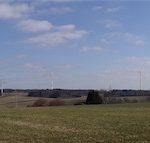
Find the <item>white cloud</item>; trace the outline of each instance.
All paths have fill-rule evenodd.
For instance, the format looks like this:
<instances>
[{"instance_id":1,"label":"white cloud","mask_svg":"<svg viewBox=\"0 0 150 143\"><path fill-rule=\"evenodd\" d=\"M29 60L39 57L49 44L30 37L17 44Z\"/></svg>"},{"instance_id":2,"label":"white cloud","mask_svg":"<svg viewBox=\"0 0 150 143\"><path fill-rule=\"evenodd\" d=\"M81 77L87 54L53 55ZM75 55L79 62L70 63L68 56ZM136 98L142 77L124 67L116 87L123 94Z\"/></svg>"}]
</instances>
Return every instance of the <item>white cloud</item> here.
<instances>
[{"instance_id":1,"label":"white cloud","mask_svg":"<svg viewBox=\"0 0 150 143\"><path fill-rule=\"evenodd\" d=\"M104 20L97 23L103 24L106 28L108 28L121 27L121 25L118 21L114 20L106 19L108 20Z\"/></svg>"},{"instance_id":2,"label":"white cloud","mask_svg":"<svg viewBox=\"0 0 150 143\"><path fill-rule=\"evenodd\" d=\"M118 12L120 9L120 7L105 7L99 6L95 6L91 8L93 9L91 10L95 11L99 11L111 13Z\"/></svg>"},{"instance_id":3,"label":"white cloud","mask_svg":"<svg viewBox=\"0 0 150 143\"><path fill-rule=\"evenodd\" d=\"M120 7L111 7L106 9L108 13L109 12L111 13L116 12L120 10Z\"/></svg>"},{"instance_id":4,"label":"white cloud","mask_svg":"<svg viewBox=\"0 0 150 143\"><path fill-rule=\"evenodd\" d=\"M111 33L107 33L101 40L102 41L106 43L106 42L110 43L111 42L115 42L120 41L127 42L134 45L139 46L143 46L145 43L144 38L138 35L133 34L128 32L109 32Z\"/></svg>"},{"instance_id":5,"label":"white cloud","mask_svg":"<svg viewBox=\"0 0 150 143\"><path fill-rule=\"evenodd\" d=\"M18 4L6 3L1 3L0 1L0 19L14 19L21 18L25 16L26 16L26 14L32 10L34 9L27 4L23 3Z\"/></svg>"},{"instance_id":6,"label":"white cloud","mask_svg":"<svg viewBox=\"0 0 150 143\"><path fill-rule=\"evenodd\" d=\"M40 20L26 19L28 20L23 20L19 22L18 26L21 30L29 32L34 32L47 31L51 30L53 27L53 25L49 22L45 20Z\"/></svg>"},{"instance_id":7,"label":"white cloud","mask_svg":"<svg viewBox=\"0 0 150 143\"><path fill-rule=\"evenodd\" d=\"M42 73L42 74L47 72L45 68L44 67L44 66L36 64L30 63L25 64L23 65L25 68L35 72L35 71L41 73Z\"/></svg>"},{"instance_id":8,"label":"white cloud","mask_svg":"<svg viewBox=\"0 0 150 143\"><path fill-rule=\"evenodd\" d=\"M36 10L37 14L63 14L70 13L74 12L74 9L70 7L66 6L63 6L59 7L53 7L46 9L38 9Z\"/></svg>"},{"instance_id":9,"label":"white cloud","mask_svg":"<svg viewBox=\"0 0 150 143\"><path fill-rule=\"evenodd\" d=\"M140 46L144 45L144 41L143 38L137 35L133 35L132 33L125 33L124 37L125 35L127 39L127 40L132 43L138 46Z\"/></svg>"},{"instance_id":10,"label":"white cloud","mask_svg":"<svg viewBox=\"0 0 150 143\"><path fill-rule=\"evenodd\" d=\"M43 34L33 37L27 39L27 42L30 43L36 44L42 46L54 46L65 43L71 40L74 40L79 39L84 37L87 33L85 30L73 30L71 31L57 31Z\"/></svg>"},{"instance_id":11,"label":"white cloud","mask_svg":"<svg viewBox=\"0 0 150 143\"><path fill-rule=\"evenodd\" d=\"M47 10L48 11L51 13L58 14L70 13L75 11L70 7L53 7Z\"/></svg>"},{"instance_id":12,"label":"white cloud","mask_svg":"<svg viewBox=\"0 0 150 143\"><path fill-rule=\"evenodd\" d=\"M103 52L104 50L104 48L102 47L97 46L93 47L82 47L81 50L83 52Z\"/></svg>"},{"instance_id":13,"label":"white cloud","mask_svg":"<svg viewBox=\"0 0 150 143\"><path fill-rule=\"evenodd\" d=\"M131 65L131 63L134 64L141 65L146 64L150 64L150 57L141 57L131 56L133 57L128 57L122 60L124 62L130 63Z\"/></svg>"},{"instance_id":14,"label":"white cloud","mask_svg":"<svg viewBox=\"0 0 150 143\"><path fill-rule=\"evenodd\" d=\"M75 30L76 26L72 24L70 24L66 25L58 26L57 28L62 31L71 31Z\"/></svg>"}]
</instances>

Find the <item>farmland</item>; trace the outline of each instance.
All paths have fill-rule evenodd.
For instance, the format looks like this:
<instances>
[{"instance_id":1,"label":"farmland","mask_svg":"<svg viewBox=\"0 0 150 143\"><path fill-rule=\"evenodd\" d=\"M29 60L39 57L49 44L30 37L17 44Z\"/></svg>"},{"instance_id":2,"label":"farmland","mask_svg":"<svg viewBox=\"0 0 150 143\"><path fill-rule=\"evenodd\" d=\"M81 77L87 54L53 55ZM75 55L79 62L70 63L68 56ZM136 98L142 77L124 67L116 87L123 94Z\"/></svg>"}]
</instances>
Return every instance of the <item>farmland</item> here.
<instances>
[{"instance_id":1,"label":"farmland","mask_svg":"<svg viewBox=\"0 0 150 143\"><path fill-rule=\"evenodd\" d=\"M121 104L99 105L93 105L85 106L87 105L77 106L72 106L50 107L43 107L39 108L35 107L28 107L8 108L2 106L0 109L0 142L5 143L42 143L103 143L127 143L146 143L150 142L150 135L149 137L150 129L150 103L134 103L132 104Z\"/></svg>"},{"instance_id":2,"label":"farmland","mask_svg":"<svg viewBox=\"0 0 150 143\"><path fill-rule=\"evenodd\" d=\"M4 96L0 96L0 107L24 107L31 106L35 101L39 99L43 99L49 101L53 100L54 99L56 98L52 98L38 97L31 97L26 94L27 93L22 93L22 92L20 93L16 92L18 93L14 93L10 94L9 92L9 94ZM65 105L73 105L75 103L82 102L86 100L86 97L82 96L84 97L74 98L65 99L63 98L64 99L59 98L59 99L64 101L65 103Z\"/></svg>"}]
</instances>

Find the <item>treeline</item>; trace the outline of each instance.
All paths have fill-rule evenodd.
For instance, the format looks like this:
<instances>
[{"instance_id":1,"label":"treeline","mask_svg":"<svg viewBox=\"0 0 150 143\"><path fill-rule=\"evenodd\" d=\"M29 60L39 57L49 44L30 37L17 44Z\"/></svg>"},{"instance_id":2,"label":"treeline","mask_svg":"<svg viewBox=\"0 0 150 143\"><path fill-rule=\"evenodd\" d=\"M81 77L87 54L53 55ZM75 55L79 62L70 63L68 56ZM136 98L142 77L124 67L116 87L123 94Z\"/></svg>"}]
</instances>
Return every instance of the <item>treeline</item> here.
<instances>
[{"instance_id":1,"label":"treeline","mask_svg":"<svg viewBox=\"0 0 150 143\"><path fill-rule=\"evenodd\" d=\"M88 96L89 91L92 91L90 90L86 90L82 89L84 90L72 89L74 90L70 89L55 89L51 90L47 89L4 89L4 93L8 93L17 92L27 93L29 97L30 96L35 97L40 97L57 98L72 98L77 97ZM100 93L99 94L105 97L122 97L139 96L150 96L150 90L112 90L108 91L104 90L96 90ZM1 96L1 92L0 94Z\"/></svg>"},{"instance_id":2,"label":"treeline","mask_svg":"<svg viewBox=\"0 0 150 143\"><path fill-rule=\"evenodd\" d=\"M56 89L50 90L46 89L48 90L32 90L28 92L28 95L34 97L41 97L56 98L74 98L78 97L87 96L89 91L91 90L77 90L61 89Z\"/></svg>"},{"instance_id":3,"label":"treeline","mask_svg":"<svg viewBox=\"0 0 150 143\"><path fill-rule=\"evenodd\" d=\"M94 90L90 91L89 92L85 103L88 104L107 104L124 103L129 103L146 102L150 102L150 91L133 90L117 90L107 91L103 94L101 94L101 92Z\"/></svg>"},{"instance_id":4,"label":"treeline","mask_svg":"<svg viewBox=\"0 0 150 143\"><path fill-rule=\"evenodd\" d=\"M110 90L112 91L105 92L105 96L117 97L121 97L134 96L150 96L150 90Z\"/></svg>"}]
</instances>

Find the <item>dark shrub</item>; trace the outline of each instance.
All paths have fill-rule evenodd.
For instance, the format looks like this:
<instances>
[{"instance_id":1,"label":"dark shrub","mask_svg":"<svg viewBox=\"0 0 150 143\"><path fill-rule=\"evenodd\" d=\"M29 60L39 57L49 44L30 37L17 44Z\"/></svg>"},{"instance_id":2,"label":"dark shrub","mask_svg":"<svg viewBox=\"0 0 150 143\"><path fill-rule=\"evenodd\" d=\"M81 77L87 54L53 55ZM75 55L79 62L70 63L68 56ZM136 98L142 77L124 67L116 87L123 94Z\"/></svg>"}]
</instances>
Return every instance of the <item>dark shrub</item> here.
<instances>
[{"instance_id":1,"label":"dark shrub","mask_svg":"<svg viewBox=\"0 0 150 143\"><path fill-rule=\"evenodd\" d=\"M30 106L34 107L47 106L58 106L65 105L64 101L59 99L50 100L44 99L39 99L37 100Z\"/></svg>"},{"instance_id":2,"label":"dark shrub","mask_svg":"<svg viewBox=\"0 0 150 143\"><path fill-rule=\"evenodd\" d=\"M110 97L109 100L109 102L107 103L112 104L116 104L117 102L117 98L113 97Z\"/></svg>"},{"instance_id":3,"label":"dark shrub","mask_svg":"<svg viewBox=\"0 0 150 143\"><path fill-rule=\"evenodd\" d=\"M58 99L54 99L54 100L49 101L48 106L60 106L65 105L65 102L62 100Z\"/></svg>"},{"instance_id":4,"label":"dark shrub","mask_svg":"<svg viewBox=\"0 0 150 143\"><path fill-rule=\"evenodd\" d=\"M127 98L123 98L124 102L126 103L130 103L130 100Z\"/></svg>"},{"instance_id":5,"label":"dark shrub","mask_svg":"<svg viewBox=\"0 0 150 143\"><path fill-rule=\"evenodd\" d=\"M32 107L34 107L47 106L48 105L48 101L45 99L39 99L35 101L32 105Z\"/></svg>"},{"instance_id":6,"label":"dark shrub","mask_svg":"<svg viewBox=\"0 0 150 143\"><path fill-rule=\"evenodd\" d=\"M89 92L88 95L86 102L86 104L102 104L103 102L103 100L101 96L100 96L98 91L95 91L93 90Z\"/></svg>"}]
</instances>

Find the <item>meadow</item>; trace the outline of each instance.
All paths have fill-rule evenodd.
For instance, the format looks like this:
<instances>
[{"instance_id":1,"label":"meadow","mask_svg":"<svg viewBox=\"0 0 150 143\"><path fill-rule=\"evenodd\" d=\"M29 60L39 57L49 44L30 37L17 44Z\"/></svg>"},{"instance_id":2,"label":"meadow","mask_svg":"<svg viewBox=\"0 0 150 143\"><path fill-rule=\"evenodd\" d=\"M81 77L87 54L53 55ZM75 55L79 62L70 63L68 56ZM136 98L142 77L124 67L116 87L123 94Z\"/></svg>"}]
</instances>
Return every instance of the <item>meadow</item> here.
<instances>
[{"instance_id":1,"label":"meadow","mask_svg":"<svg viewBox=\"0 0 150 143\"><path fill-rule=\"evenodd\" d=\"M98 105L91 105L71 106L49 107L19 107L15 108L1 107L0 110L0 143L150 143L150 103L131 103L129 104L120 104Z\"/></svg>"}]
</instances>

